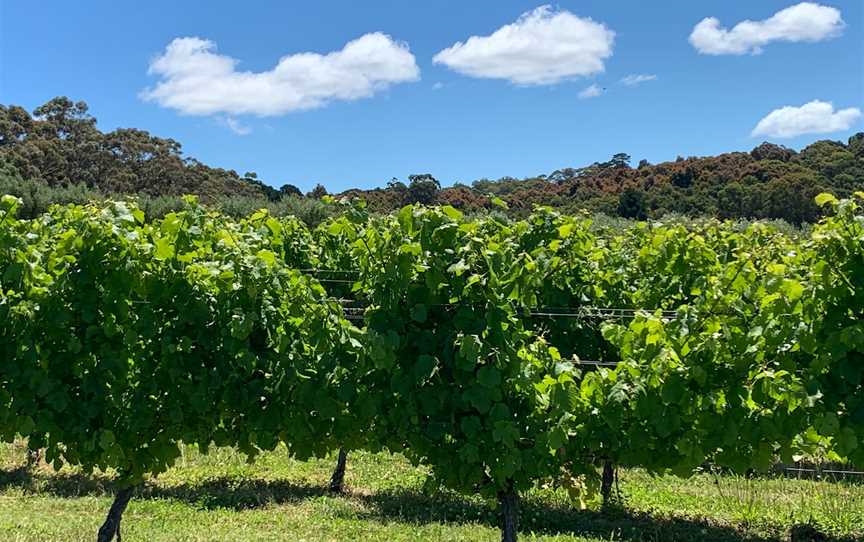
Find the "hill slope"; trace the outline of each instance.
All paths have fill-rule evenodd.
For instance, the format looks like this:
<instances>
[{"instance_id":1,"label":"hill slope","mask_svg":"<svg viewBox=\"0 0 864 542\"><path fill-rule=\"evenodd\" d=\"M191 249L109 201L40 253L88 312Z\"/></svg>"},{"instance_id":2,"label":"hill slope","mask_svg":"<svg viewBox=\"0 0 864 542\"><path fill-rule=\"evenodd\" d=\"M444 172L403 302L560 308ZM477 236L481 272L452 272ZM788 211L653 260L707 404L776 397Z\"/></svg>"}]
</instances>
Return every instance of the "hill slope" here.
<instances>
[{"instance_id":1,"label":"hill slope","mask_svg":"<svg viewBox=\"0 0 864 542\"><path fill-rule=\"evenodd\" d=\"M824 140L813 143L799 152L766 142L748 152L734 152L708 157L694 157L653 165L643 161L631 168L629 156L622 153L583 168L567 168L525 179L504 178L496 181L485 179L445 188L430 174L410 175L407 184L394 179L384 188L369 190L350 189L340 195L364 197L374 211L389 212L411 202L448 204L469 211L495 208L494 197L507 202L510 214L526 215L535 204L547 205L570 211L585 209L633 219L675 213L694 216L783 219L793 223L813 222L820 213L812 198L823 190L843 197L864 188L864 133L855 134L847 142ZM243 200L232 208L245 209L303 197L294 185L285 185L279 190L259 180L253 172L240 175L235 171L211 167L183 155L180 143L133 128L101 133L86 104L60 96L35 109L32 115L18 105L0 106L0 180L16 177L14 186L29 185L61 190L73 187L87 193L174 197L184 194L196 194L206 203L232 206L231 202ZM316 199L328 192L320 185L306 196Z\"/></svg>"},{"instance_id":2,"label":"hill slope","mask_svg":"<svg viewBox=\"0 0 864 542\"><path fill-rule=\"evenodd\" d=\"M547 205L571 211L586 209L632 218L642 218L673 213L696 216L715 216L723 218L758 218L783 219L793 223L812 222L818 217L819 210L812 199L820 192L827 191L843 197L864 189L864 133L857 133L846 142L824 140L813 143L799 152L769 143L763 143L749 152L734 152L708 157L694 157L651 165L644 161L634 168L629 165L629 155L617 154L609 161L578 169L566 168L549 174L523 179L477 180L471 186L461 185L436 190L436 180L428 176L415 176L408 185L392 181L388 188L367 191L351 190L344 193L365 198L373 209L387 211L414 200L442 203L469 210L491 207L490 194L507 202L512 214L527 214L535 204Z\"/></svg>"},{"instance_id":3,"label":"hill slope","mask_svg":"<svg viewBox=\"0 0 864 542\"><path fill-rule=\"evenodd\" d=\"M210 167L194 159L183 157L180 143L170 139L160 138L138 129L118 129L105 134L96 128L96 119L89 114L87 104L83 102L73 102L65 97L58 97L35 109L32 115L18 105L0 106L0 161L12 166L26 180L43 183L51 187L82 185L105 193L142 194L153 196L196 194L206 200L234 196L265 196L276 191L260 182L252 175L240 176L234 171Z\"/></svg>"}]
</instances>

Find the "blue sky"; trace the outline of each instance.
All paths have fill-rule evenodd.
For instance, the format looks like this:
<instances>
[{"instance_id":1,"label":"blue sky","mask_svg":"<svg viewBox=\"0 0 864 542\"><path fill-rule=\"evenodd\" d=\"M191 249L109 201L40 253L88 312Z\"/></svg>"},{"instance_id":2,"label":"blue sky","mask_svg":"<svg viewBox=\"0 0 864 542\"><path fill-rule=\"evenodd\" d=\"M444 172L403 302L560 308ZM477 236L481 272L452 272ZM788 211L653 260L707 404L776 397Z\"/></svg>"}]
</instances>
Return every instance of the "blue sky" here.
<instances>
[{"instance_id":1,"label":"blue sky","mask_svg":"<svg viewBox=\"0 0 864 542\"><path fill-rule=\"evenodd\" d=\"M506 176L521 177L589 164L621 151L652 162L752 148L764 139L797 148L819 139L843 139L864 128L859 110L864 104L864 6L860 0L825 2L771 18L795 1L671 1L657 2L563 1L538 12L539 2L496 1L376 2L142 2L10 0L0 3L0 102L32 108L59 94L87 102L103 130L134 126L181 142L186 153L214 166L254 172L274 186L290 182L307 191L320 181L330 190L383 185L391 178L430 171L445 184ZM319 54L294 58L268 76L282 57L306 52ZM827 102L776 112L752 135L759 121L784 106L801 107L814 101ZM623 84L622 78L639 75L655 77L634 85ZM702 23L699 35L691 38L697 25L709 16L719 21ZM440 53L475 35L478 41ZM348 52L324 57L360 39ZM746 19L761 23L731 30Z\"/></svg>"}]
</instances>

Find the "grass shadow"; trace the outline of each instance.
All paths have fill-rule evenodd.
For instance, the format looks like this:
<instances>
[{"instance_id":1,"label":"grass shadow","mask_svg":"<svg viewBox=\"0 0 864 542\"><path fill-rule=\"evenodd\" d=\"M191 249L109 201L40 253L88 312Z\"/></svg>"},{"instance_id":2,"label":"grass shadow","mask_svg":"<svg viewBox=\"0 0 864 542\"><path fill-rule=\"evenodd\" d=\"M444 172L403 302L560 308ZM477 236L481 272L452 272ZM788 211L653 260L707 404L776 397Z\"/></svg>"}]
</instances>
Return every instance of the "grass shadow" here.
<instances>
[{"instance_id":1,"label":"grass shadow","mask_svg":"<svg viewBox=\"0 0 864 542\"><path fill-rule=\"evenodd\" d=\"M582 510L533 498L523 500L520 517L520 531L525 534L586 536L631 542L654 541L775 542L790 540L788 532L772 537L756 535L730 525L703 520L631 511L617 506L601 510ZM166 499L180 501L202 509L232 509L238 511L262 508L273 505L296 503L329 495L326 487L292 483L284 480L245 479L236 477L218 477L196 482L167 486L146 483L136 491L134 499ZM428 494L413 489L399 489L370 493L350 490L340 497L363 504L360 511L354 509L335 512L357 518L386 523L404 523L420 525L434 523L498 525L497 514L493 507L479 500L466 498L451 492ZM56 473L34 472L22 467L11 470L0 470L0 490L15 487L59 497L77 497L86 495L111 496L115 487L109 476L74 473ZM813 540L828 542L856 542L851 538L836 538L819 533L813 538L793 538L802 542Z\"/></svg>"},{"instance_id":2,"label":"grass shadow","mask_svg":"<svg viewBox=\"0 0 864 542\"><path fill-rule=\"evenodd\" d=\"M0 491L13 487L28 488L32 486L33 480L33 474L31 469L25 466L20 466L13 469L7 470L4 469L0 470Z\"/></svg>"},{"instance_id":3,"label":"grass shadow","mask_svg":"<svg viewBox=\"0 0 864 542\"><path fill-rule=\"evenodd\" d=\"M237 510L260 508L274 504L288 504L329 494L325 487L291 483L284 480L266 480L231 477L204 478L201 482L164 486L148 481L136 489L133 499L172 499L206 509L227 508ZM62 472L58 473L32 472L24 466L11 470L0 470L0 491L15 486L30 492L35 492L63 498L113 495L116 489L114 479L106 475Z\"/></svg>"},{"instance_id":4,"label":"grass shadow","mask_svg":"<svg viewBox=\"0 0 864 542\"><path fill-rule=\"evenodd\" d=\"M54 472L48 474L22 466L9 470L0 470L0 491L13 487L17 487L29 492L38 492L60 497L76 497L90 495L100 495L113 494L115 487L113 478L104 475L76 473Z\"/></svg>"},{"instance_id":5,"label":"grass shadow","mask_svg":"<svg viewBox=\"0 0 864 542\"><path fill-rule=\"evenodd\" d=\"M771 542L789 542L789 532L779 533L775 536L764 536L746 532L736 526L713 521L636 511L617 506L596 510L585 510L529 498L521 504L519 529L523 534L572 535L633 542L654 541ZM447 492L431 495L409 490L396 490L352 497L363 501L368 512L360 512L359 517L377 521L421 524L432 523L477 523L495 527L498 523L497 512L491 506ZM796 526L791 529L797 536L793 535L792 542L862 542L850 537L834 537L817 531L808 526Z\"/></svg>"},{"instance_id":6,"label":"grass shadow","mask_svg":"<svg viewBox=\"0 0 864 542\"><path fill-rule=\"evenodd\" d=\"M293 483L285 480L267 480L245 479L230 477L211 478L196 484L182 484L167 487L148 484L136 491L135 498L153 498L178 500L205 509L232 509L238 511L267 507L271 505L292 504L309 499L328 495L327 487Z\"/></svg>"}]
</instances>

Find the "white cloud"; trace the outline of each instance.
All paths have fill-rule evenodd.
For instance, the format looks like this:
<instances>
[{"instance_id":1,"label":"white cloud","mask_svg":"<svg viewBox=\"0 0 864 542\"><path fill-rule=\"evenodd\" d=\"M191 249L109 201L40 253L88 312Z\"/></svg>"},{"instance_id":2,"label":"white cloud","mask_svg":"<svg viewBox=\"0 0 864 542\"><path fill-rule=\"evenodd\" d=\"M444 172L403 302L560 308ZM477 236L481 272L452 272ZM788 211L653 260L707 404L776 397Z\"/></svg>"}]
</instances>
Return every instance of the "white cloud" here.
<instances>
[{"instance_id":1,"label":"white cloud","mask_svg":"<svg viewBox=\"0 0 864 542\"><path fill-rule=\"evenodd\" d=\"M309 52L283 56L272 70L260 72L238 71L236 59L217 53L215 42L194 37L176 38L166 47L165 51L151 62L148 73L161 77L155 87L146 89L141 94L142 99L192 115L208 115L212 114L273 116L295 111L318 108L337 100L353 100L370 97L394 84L419 80L419 69L407 46L382 33L370 33L347 43L343 49L323 55Z\"/></svg>"},{"instance_id":2,"label":"white cloud","mask_svg":"<svg viewBox=\"0 0 864 542\"><path fill-rule=\"evenodd\" d=\"M236 134L242 136L250 134L252 131L251 127L244 125L237 120L231 117L224 118L225 125Z\"/></svg>"},{"instance_id":3,"label":"white cloud","mask_svg":"<svg viewBox=\"0 0 864 542\"><path fill-rule=\"evenodd\" d=\"M635 86L645 82L656 80L657 76L653 74L631 74L621 79L621 83L628 86Z\"/></svg>"},{"instance_id":4,"label":"white cloud","mask_svg":"<svg viewBox=\"0 0 864 542\"><path fill-rule=\"evenodd\" d=\"M518 85L548 85L579 76L586 76L604 71L604 60L612 55L615 33L602 24L587 18L581 18L567 11L555 11L548 4L521 15L514 23L503 26L489 36L472 36L464 42L458 42L436 54L432 61L469 76L481 78L504 79Z\"/></svg>"},{"instance_id":5,"label":"white cloud","mask_svg":"<svg viewBox=\"0 0 864 542\"><path fill-rule=\"evenodd\" d=\"M777 12L771 17L761 21L746 20L735 25L731 30L721 27L719 19L712 17L705 18L695 26L689 38L690 43L702 54L716 55L731 54L737 55L762 53L762 46L774 41L805 42L815 42L841 35L845 24L838 9L810 2L803 2Z\"/></svg>"},{"instance_id":6,"label":"white cloud","mask_svg":"<svg viewBox=\"0 0 864 542\"><path fill-rule=\"evenodd\" d=\"M861 117L861 110L855 107L836 111L831 103L815 100L799 107L787 106L774 110L761 120L753 130L751 136L771 136L781 138L789 138L804 134L825 133L847 130Z\"/></svg>"},{"instance_id":7,"label":"white cloud","mask_svg":"<svg viewBox=\"0 0 864 542\"><path fill-rule=\"evenodd\" d=\"M444 86L445 85L441 82L437 82L433 84L433 90L438 90L443 88Z\"/></svg>"},{"instance_id":8,"label":"white cloud","mask_svg":"<svg viewBox=\"0 0 864 542\"><path fill-rule=\"evenodd\" d=\"M597 84L592 84L579 92L578 97L581 99L587 99L599 96L603 93L601 89Z\"/></svg>"}]
</instances>

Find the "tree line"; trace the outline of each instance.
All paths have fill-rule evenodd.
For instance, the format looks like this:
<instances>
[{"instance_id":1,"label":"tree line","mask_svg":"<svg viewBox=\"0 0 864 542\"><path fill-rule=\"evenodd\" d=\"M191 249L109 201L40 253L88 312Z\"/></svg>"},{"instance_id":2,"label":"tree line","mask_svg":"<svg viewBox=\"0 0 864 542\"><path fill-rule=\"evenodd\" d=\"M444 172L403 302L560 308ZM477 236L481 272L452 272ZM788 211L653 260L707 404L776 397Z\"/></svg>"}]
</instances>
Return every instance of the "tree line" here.
<instances>
[{"instance_id":1,"label":"tree line","mask_svg":"<svg viewBox=\"0 0 864 542\"><path fill-rule=\"evenodd\" d=\"M497 199L507 203L506 214L526 217L537 204L572 212L583 210L634 219L658 218L668 214L755 219L781 219L793 224L813 223L822 215L813 198L823 191L843 198L864 187L864 133L857 133L846 142L826 140L816 142L799 151L766 142L748 152L734 152L708 157L680 157L674 161L652 164L642 160L633 168L629 154L617 153L608 160L583 167L567 167L529 178L482 179L445 187L430 173L409 175L404 181L394 178L383 187L371 190L350 189L338 195L363 197L374 212L391 212L411 203L449 205L466 212L486 212L496 208ZM326 215L314 203L329 193L321 183L305 194L293 184L260 179L255 172L240 173L207 165L183 154L181 143L129 127L105 133L98 129L86 103L59 96L29 112L17 105L0 105L0 189L24 199L24 213L40 214L52 203L80 202L120 195L136 195L144 199L146 213L160 216L182 207L181 195L196 194L204 204L215 205L241 216L263 206L276 212L286 208L310 213L310 223L320 222Z\"/></svg>"}]
</instances>

